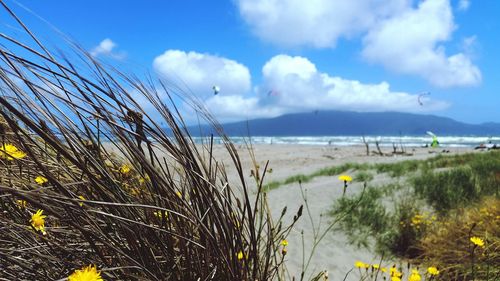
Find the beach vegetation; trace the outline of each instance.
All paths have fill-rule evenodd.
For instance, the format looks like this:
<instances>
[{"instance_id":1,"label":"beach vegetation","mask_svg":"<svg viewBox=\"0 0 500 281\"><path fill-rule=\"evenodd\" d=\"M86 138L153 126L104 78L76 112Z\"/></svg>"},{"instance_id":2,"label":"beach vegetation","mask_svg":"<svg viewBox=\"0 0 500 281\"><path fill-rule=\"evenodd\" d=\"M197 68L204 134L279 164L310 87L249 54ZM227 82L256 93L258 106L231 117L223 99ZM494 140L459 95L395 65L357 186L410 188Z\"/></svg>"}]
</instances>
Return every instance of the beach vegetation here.
<instances>
[{"instance_id":1,"label":"beach vegetation","mask_svg":"<svg viewBox=\"0 0 500 281\"><path fill-rule=\"evenodd\" d=\"M96 268L95 266L90 265L81 269L78 269L68 277L68 281L103 281L103 280L100 273Z\"/></svg>"},{"instance_id":2,"label":"beach vegetation","mask_svg":"<svg viewBox=\"0 0 500 281\"><path fill-rule=\"evenodd\" d=\"M59 46L71 52L52 52L22 23L23 33L33 37L25 42L2 34L0 45L0 205L2 210L0 238L2 242L0 279L11 280L278 280L284 280L283 243L302 211L297 211L291 221L273 220L263 190L264 177L248 183L236 147L224 133L219 123L192 97L166 81L147 76L143 79L121 72L113 66L98 60L77 45ZM214 157L213 138L207 137L201 146L192 139L178 107L180 101L193 108L195 113L213 127L230 159L226 164ZM226 167L235 172L234 180L230 180L226 172ZM12 10L7 11L17 22L22 22Z\"/></svg>"},{"instance_id":3,"label":"beach vegetation","mask_svg":"<svg viewBox=\"0 0 500 281\"><path fill-rule=\"evenodd\" d=\"M420 272L418 276L410 271L406 275L409 280L432 280L438 277L444 280L496 280L500 273L494 265L499 264L500 230L498 187L498 152L490 152L453 156L440 156L418 164L418 168L405 181L377 187L368 187L365 193L339 198L331 212L332 217L348 209L352 211L339 222L339 229L345 232L354 245L365 246L395 258L405 258L414 264L428 267L427 273ZM355 200L361 200L362 204L352 209ZM405 167L416 167L411 163Z\"/></svg>"},{"instance_id":4,"label":"beach vegetation","mask_svg":"<svg viewBox=\"0 0 500 281\"><path fill-rule=\"evenodd\" d=\"M355 174L354 179L357 182L368 182L372 180L373 180L374 176L371 172L367 171L366 171L360 170L362 171L359 171Z\"/></svg>"},{"instance_id":5,"label":"beach vegetation","mask_svg":"<svg viewBox=\"0 0 500 281\"><path fill-rule=\"evenodd\" d=\"M423 160L406 160L389 163L357 163L349 162L341 165L323 168L309 174L302 174L290 176L282 180L271 181L265 184L265 189L270 190L278 188L284 185L310 182L313 178L322 177L337 176L347 172L356 172L361 174L360 178L356 179L356 174L353 178L357 181L364 181L364 176L369 182L370 177L364 173L385 173L392 177L405 177L412 176L418 172L431 172L437 169L456 168L462 166L472 167L479 176L478 180L483 181L487 181L488 186L492 188L497 187L500 180L500 172L498 172L500 152L496 151L491 151L484 153L467 153L451 155L439 155Z\"/></svg>"}]
</instances>

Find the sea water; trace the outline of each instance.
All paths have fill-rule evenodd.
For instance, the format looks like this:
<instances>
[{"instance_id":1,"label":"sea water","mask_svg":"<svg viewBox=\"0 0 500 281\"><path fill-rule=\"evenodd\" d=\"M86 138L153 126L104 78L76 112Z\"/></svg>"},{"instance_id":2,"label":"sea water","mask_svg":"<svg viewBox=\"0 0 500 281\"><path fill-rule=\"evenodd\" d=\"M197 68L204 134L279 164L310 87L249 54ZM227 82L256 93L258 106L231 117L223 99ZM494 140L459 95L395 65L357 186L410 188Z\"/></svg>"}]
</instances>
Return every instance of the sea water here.
<instances>
[{"instance_id":1,"label":"sea water","mask_svg":"<svg viewBox=\"0 0 500 281\"><path fill-rule=\"evenodd\" d=\"M336 146L343 146L364 145L362 136L257 136L253 137L230 137L231 141L236 144L250 143L254 144L305 145L316 145L325 146L329 145ZM420 147L428 145L432 142L432 137L428 136L365 136L365 141L373 145L378 141L379 145L383 147L396 145L399 146L401 145L409 147ZM493 136L489 137L479 136L438 136L438 140L441 147L475 147L481 144L486 144L490 143L500 145L500 136ZM195 142L206 142L207 138L194 137ZM219 144L223 142L220 138L214 137L214 143Z\"/></svg>"}]
</instances>

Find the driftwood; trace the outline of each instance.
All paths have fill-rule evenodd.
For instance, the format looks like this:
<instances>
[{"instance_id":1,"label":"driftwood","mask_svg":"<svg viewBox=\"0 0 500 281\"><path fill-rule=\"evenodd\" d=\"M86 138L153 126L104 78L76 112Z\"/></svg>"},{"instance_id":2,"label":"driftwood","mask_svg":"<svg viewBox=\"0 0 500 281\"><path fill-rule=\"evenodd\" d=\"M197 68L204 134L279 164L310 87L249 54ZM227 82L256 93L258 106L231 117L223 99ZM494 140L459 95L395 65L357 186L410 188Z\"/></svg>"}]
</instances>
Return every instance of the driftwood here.
<instances>
[{"instance_id":1,"label":"driftwood","mask_svg":"<svg viewBox=\"0 0 500 281\"><path fill-rule=\"evenodd\" d=\"M363 143L365 144L366 150L366 154L368 157L370 153L369 152L369 144L370 143L366 142L366 140L364 136L362 136Z\"/></svg>"}]
</instances>

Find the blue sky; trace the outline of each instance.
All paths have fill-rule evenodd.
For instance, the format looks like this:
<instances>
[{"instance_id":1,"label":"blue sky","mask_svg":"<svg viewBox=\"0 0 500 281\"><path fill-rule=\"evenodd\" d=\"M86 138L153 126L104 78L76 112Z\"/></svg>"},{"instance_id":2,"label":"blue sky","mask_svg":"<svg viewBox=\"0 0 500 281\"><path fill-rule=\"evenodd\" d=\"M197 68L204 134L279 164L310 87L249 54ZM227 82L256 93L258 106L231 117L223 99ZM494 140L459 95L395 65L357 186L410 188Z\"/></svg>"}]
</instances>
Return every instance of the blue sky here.
<instances>
[{"instance_id":1,"label":"blue sky","mask_svg":"<svg viewBox=\"0 0 500 281\"><path fill-rule=\"evenodd\" d=\"M286 113L318 110L399 111L432 114L451 117L461 121L476 123L491 121L500 122L500 74L498 70L500 39L500 23L497 19L500 9L500 1L494 0L349 0L230 0L208 1L196 0L144 1L95 1L17 0L23 5L77 41L98 58L114 60L136 72L155 72L181 85L188 85L191 91L205 101L208 108L223 121L270 117ZM53 32L47 32L48 26L12 1L7 2L41 38L54 45L58 42ZM212 90L214 84L221 88L219 94L214 96ZM15 33L2 19L2 28ZM421 92L431 92L421 98L419 104L418 97Z\"/></svg>"}]
</instances>

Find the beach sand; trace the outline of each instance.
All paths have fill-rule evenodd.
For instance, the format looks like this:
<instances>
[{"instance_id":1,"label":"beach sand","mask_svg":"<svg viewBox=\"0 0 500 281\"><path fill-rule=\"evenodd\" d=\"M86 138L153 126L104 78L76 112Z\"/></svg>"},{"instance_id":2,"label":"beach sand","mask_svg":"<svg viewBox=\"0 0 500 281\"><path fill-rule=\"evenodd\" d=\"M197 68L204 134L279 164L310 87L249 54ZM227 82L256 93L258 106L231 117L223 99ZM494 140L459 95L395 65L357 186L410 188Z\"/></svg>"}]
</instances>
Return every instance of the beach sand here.
<instances>
[{"instance_id":1,"label":"beach sand","mask_svg":"<svg viewBox=\"0 0 500 281\"><path fill-rule=\"evenodd\" d=\"M413 159L425 159L441 153L442 148L434 150L426 148L407 148L407 152L414 154L410 156L395 155L391 156L366 155L365 146L336 147L332 146L271 145L255 145L253 149L255 158L262 169L269 160L269 166L274 171L266 176L265 182L280 180L299 174L310 174L322 168L341 165L348 162L361 163L391 163ZM302 189L306 190L310 216L305 209L302 217L296 224L288 239L288 253L286 257L286 264L290 275L300 278L303 262L303 256L307 260L311 250L314 234L312 222L316 228L320 225L320 234L333 222L328 213L335 201L342 196L343 182L339 181L336 175L331 177L318 177L309 182L302 184ZM341 232L332 230L327 233L314 252L304 280L309 280L309 274L316 273L326 269L329 273L330 280L342 280L346 274L352 269L355 261L360 260L364 262L377 263L381 257L366 249L360 249L353 245L349 245L347 237ZM285 205L288 209L285 221L290 222L300 206L305 203L298 183L293 183L268 191L268 201L274 217L278 218ZM247 181L251 183L250 171L252 167L252 161L248 151L240 145L239 151L244 169L248 172ZM391 178L385 174L375 175L369 186L379 186L399 180L403 182L404 178ZM354 181L348 186L347 195L351 195L362 191L363 183ZM472 152L471 148L446 148L448 155L459 153ZM222 147L215 147L215 153L216 157L226 163L230 160L224 155ZM345 280L359 280L357 268ZM392 152L392 148L381 148L384 153ZM302 241L304 241L304 254L302 247Z\"/></svg>"}]
</instances>

